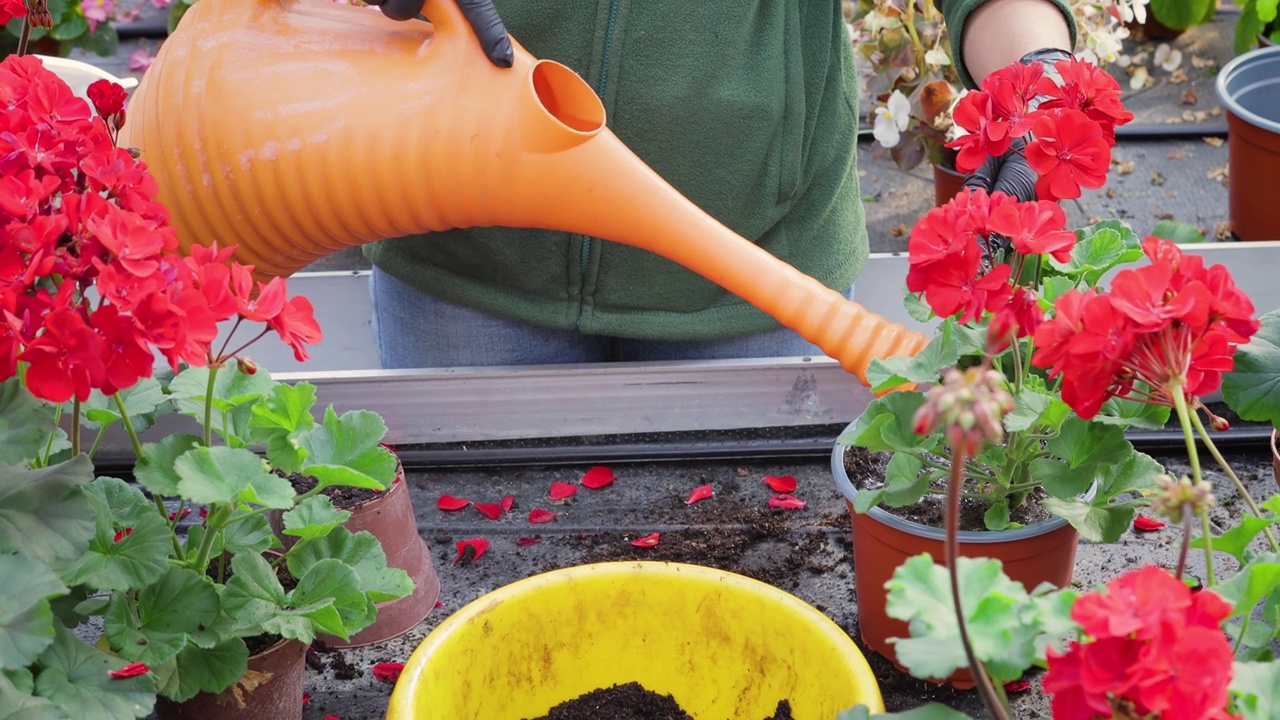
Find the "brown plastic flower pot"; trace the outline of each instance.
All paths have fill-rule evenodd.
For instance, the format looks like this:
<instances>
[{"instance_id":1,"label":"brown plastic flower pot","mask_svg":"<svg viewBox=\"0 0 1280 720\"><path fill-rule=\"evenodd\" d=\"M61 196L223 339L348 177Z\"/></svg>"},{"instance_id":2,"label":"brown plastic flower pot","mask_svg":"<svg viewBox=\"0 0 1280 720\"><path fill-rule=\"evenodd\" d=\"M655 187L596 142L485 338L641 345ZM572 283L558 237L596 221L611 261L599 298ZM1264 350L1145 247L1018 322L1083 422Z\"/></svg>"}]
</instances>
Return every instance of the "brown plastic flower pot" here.
<instances>
[{"instance_id":1,"label":"brown plastic flower pot","mask_svg":"<svg viewBox=\"0 0 1280 720\"><path fill-rule=\"evenodd\" d=\"M232 689L228 689L219 694L201 693L179 704L163 698L157 698L155 712L158 720L300 720L303 716L303 701L306 645L296 640L282 640L260 653L250 656L248 663L248 672L266 675L265 680L246 690L241 687L243 706L237 702ZM261 680L260 675L252 675L252 680Z\"/></svg>"},{"instance_id":2,"label":"brown plastic flower pot","mask_svg":"<svg viewBox=\"0 0 1280 720\"><path fill-rule=\"evenodd\" d=\"M1252 50L1238 56L1225 65L1217 76L1215 87L1226 114L1228 124L1229 214L1232 232L1242 241L1280 241L1280 216L1275 207L1275 188L1280 186L1280 45Z\"/></svg>"},{"instance_id":3,"label":"brown plastic flower pot","mask_svg":"<svg viewBox=\"0 0 1280 720\"><path fill-rule=\"evenodd\" d=\"M319 639L331 646L341 648L354 647L378 643L404 634L426 618L433 609L440 594L440 581L425 540L418 533L416 518L402 468L398 467L395 481L387 491L353 509L344 527L353 533L368 531L378 539L386 555L388 567L404 570L414 583L414 592L402 598L377 605L377 617L373 625L345 640L334 636L320 635ZM271 526L288 548L296 539L282 534L283 525L280 513L271 513L270 518Z\"/></svg>"},{"instance_id":4,"label":"brown plastic flower pot","mask_svg":"<svg viewBox=\"0 0 1280 720\"><path fill-rule=\"evenodd\" d=\"M885 586L898 566L911 557L927 552L940 564L945 560L943 529L923 525L898 517L878 507L864 513L855 512L853 502L857 492L844 468L845 445L835 444L830 464L837 486L845 496L852 521L853 558L859 638L871 649L898 665L891 637L910 638L908 624L886 615L887 590ZM1074 528L1060 517L1021 528L999 532L963 531L959 533L961 556L994 558L1001 561L1006 574L1030 591L1045 581L1062 588L1070 585L1079 536ZM939 684L948 683L959 689L969 689L975 685L968 668L962 668L948 678L932 680Z\"/></svg>"},{"instance_id":5,"label":"brown plastic flower pot","mask_svg":"<svg viewBox=\"0 0 1280 720\"><path fill-rule=\"evenodd\" d=\"M937 164L933 164L933 171L935 194L935 205L939 207L945 205L955 197L960 194L963 189L966 176L951 168Z\"/></svg>"}]
</instances>

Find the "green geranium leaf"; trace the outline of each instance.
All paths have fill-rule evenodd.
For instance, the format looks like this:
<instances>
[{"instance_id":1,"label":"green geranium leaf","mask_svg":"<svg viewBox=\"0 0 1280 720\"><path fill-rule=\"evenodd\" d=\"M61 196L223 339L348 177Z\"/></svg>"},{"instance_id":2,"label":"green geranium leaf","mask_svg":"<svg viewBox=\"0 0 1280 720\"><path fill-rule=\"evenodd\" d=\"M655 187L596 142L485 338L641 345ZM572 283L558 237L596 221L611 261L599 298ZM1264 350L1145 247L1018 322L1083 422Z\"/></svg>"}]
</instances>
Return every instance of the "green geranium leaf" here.
<instances>
[{"instance_id":1,"label":"green geranium leaf","mask_svg":"<svg viewBox=\"0 0 1280 720\"><path fill-rule=\"evenodd\" d=\"M1223 399L1229 407L1245 420L1270 423L1280 428L1280 310L1267 313L1260 318L1261 327L1248 343L1239 346L1234 356L1234 369L1223 375L1222 386Z\"/></svg>"},{"instance_id":2,"label":"green geranium leaf","mask_svg":"<svg viewBox=\"0 0 1280 720\"><path fill-rule=\"evenodd\" d=\"M992 504L984 514L984 524L987 529L993 531L998 531L1007 529L1010 525L1010 512L1009 503L1007 498L1004 498Z\"/></svg>"},{"instance_id":3,"label":"green geranium leaf","mask_svg":"<svg viewBox=\"0 0 1280 720\"><path fill-rule=\"evenodd\" d=\"M109 57L115 54L119 45L118 33L112 23L99 23L95 32L86 35L80 38L79 44L87 51L91 52L101 57Z\"/></svg>"},{"instance_id":4,"label":"green geranium leaf","mask_svg":"<svg viewBox=\"0 0 1280 720\"><path fill-rule=\"evenodd\" d=\"M261 556L241 553L235 556L232 561L233 575L226 583L222 599L224 614L232 620L234 632L246 636L271 633L309 643L314 639L315 629L305 613L314 612L316 608L293 608L271 565Z\"/></svg>"},{"instance_id":5,"label":"green geranium leaf","mask_svg":"<svg viewBox=\"0 0 1280 720\"><path fill-rule=\"evenodd\" d=\"M144 717L150 713L154 705L155 685L153 677L149 673L129 678L112 679L108 672L121 668L128 663L123 659L109 655L80 641L69 630L59 627L53 644L40 656L38 663L42 668L36 677L36 693L59 705L73 718L89 718L108 720L124 720Z\"/></svg>"},{"instance_id":6,"label":"green geranium leaf","mask_svg":"<svg viewBox=\"0 0 1280 720\"><path fill-rule=\"evenodd\" d=\"M1123 535L1130 525L1138 507L1138 503L1111 503L1100 505L1095 505L1074 499L1051 498L1042 499L1042 506L1052 514L1065 519L1087 540L1097 543L1113 543Z\"/></svg>"},{"instance_id":7,"label":"green geranium leaf","mask_svg":"<svg viewBox=\"0 0 1280 720\"><path fill-rule=\"evenodd\" d=\"M140 378L134 386L118 391L136 432L141 432L152 426L156 412L169 401L159 381L154 378ZM91 430L101 430L122 419L115 399L95 389L86 402L81 405L81 425Z\"/></svg>"},{"instance_id":8,"label":"green geranium leaf","mask_svg":"<svg viewBox=\"0 0 1280 720\"><path fill-rule=\"evenodd\" d=\"M93 477L93 467L86 455L81 455L53 466L34 470L0 466L0 553L14 553L31 557L50 563L60 558L72 558L81 554L94 532L94 508L83 488Z\"/></svg>"},{"instance_id":9,"label":"green geranium leaf","mask_svg":"<svg viewBox=\"0 0 1280 720\"><path fill-rule=\"evenodd\" d=\"M1042 295L1043 303L1051 307L1055 300L1077 286L1076 281L1071 278L1063 276L1054 276L1046 278L1042 281Z\"/></svg>"},{"instance_id":10,"label":"green geranium leaf","mask_svg":"<svg viewBox=\"0 0 1280 720\"><path fill-rule=\"evenodd\" d=\"M1046 583L1031 593L1031 602L1036 619L1042 631L1036 642L1035 654L1038 664L1046 655L1047 649L1052 648L1060 652L1065 651L1068 639L1077 633L1079 626L1071 617L1071 610L1080 593L1068 588L1057 589Z\"/></svg>"},{"instance_id":11,"label":"green geranium leaf","mask_svg":"<svg viewBox=\"0 0 1280 720\"><path fill-rule=\"evenodd\" d=\"M35 559L16 555L0 555L0 578L4 579L0 589L0 670L14 670L26 667L53 642L55 629L49 599L68 593L68 589L47 565Z\"/></svg>"},{"instance_id":12,"label":"green geranium leaf","mask_svg":"<svg viewBox=\"0 0 1280 720\"><path fill-rule=\"evenodd\" d=\"M1233 605L1232 617L1247 615L1260 601L1273 593L1280 585L1280 559L1273 554L1269 553L1243 566L1236 574L1214 586L1213 590Z\"/></svg>"},{"instance_id":13,"label":"green geranium leaf","mask_svg":"<svg viewBox=\"0 0 1280 720\"><path fill-rule=\"evenodd\" d=\"M1167 406L1144 403L1113 397L1106 401L1097 415L1093 418L1093 422L1110 425L1117 425L1123 428L1131 427L1156 430L1164 428L1169 419L1171 409Z\"/></svg>"},{"instance_id":14,"label":"green geranium leaf","mask_svg":"<svg viewBox=\"0 0 1280 720\"><path fill-rule=\"evenodd\" d=\"M1094 505L1100 505L1111 500L1120 494L1135 493L1146 496L1153 494L1157 488L1157 478L1166 471L1154 458L1141 452L1133 451L1120 462L1100 465L1096 470L1099 474L1099 489L1094 501Z\"/></svg>"},{"instance_id":15,"label":"green geranium leaf","mask_svg":"<svg viewBox=\"0 0 1280 720\"><path fill-rule=\"evenodd\" d=\"M362 589L375 602L385 602L403 597L413 592L413 582L403 570L388 567L385 552L377 538L367 531L352 533L345 528L339 527L323 537L295 548L287 557L290 573L296 577L302 577L317 563L325 559L337 559L354 569L359 577Z\"/></svg>"},{"instance_id":16,"label":"green geranium leaf","mask_svg":"<svg viewBox=\"0 0 1280 720\"><path fill-rule=\"evenodd\" d=\"M1056 402L1061 402L1052 395L1033 388L1024 388L1015 397L1015 403L1014 410L1003 417L1003 425L1007 432L1019 432L1024 431L1035 425L1041 416Z\"/></svg>"},{"instance_id":17,"label":"green geranium leaf","mask_svg":"<svg viewBox=\"0 0 1280 720\"><path fill-rule=\"evenodd\" d=\"M1234 662L1233 667L1232 680L1230 686L1230 693L1235 700L1235 709L1244 720L1271 720L1280 714L1280 704L1276 703L1280 695L1280 663L1270 662Z\"/></svg>"},{"instance_id":18,"label":"green geranium leaf","mask_svg":"<svg viewBox=\"0 0 1280 720\"><path fill-rule=\"evenodd\" d=\"M343 524L351 517L351 512L334 508L330 497L323 495L316 495L304 500L283 515L284 527L284 534L311 540L327 535L335 528Z\"/></svg>"},{"instance_id":19,"label":"green geranium leaf","mask_svg":"<svg viewBox=\"0 0 1280 720\"><path fill-rule=\"evenodd\" d=\"M0 720L72 720L63 709L47 699L31 695L32 689L20 688L4 675L0 675Z\"/></svg>"},{"instance_id":20,"label":"green geranium leaf","mask_svg":"<svg viewBox=\"0 0 1280 720\"><path fill-rule=\"evenodd\" d=\"M88 20L82 15L72 14L64 17L49 30L49 37L59 41L69 41L78 39L88 31Z\"/></svg>"},{"instance_id":21,"label":"green geranium leaf","mask_svg":"<svg viewBox=\"0 0 1280 720\"><path fill-rule=\"evenodd\" d=\"M323 486L339 484L382 489L389 488L396 475L397 461L393 453L379 444L386 434L386 424L376 413L365 411L350 411L339 416L330 405L326 410L322 425L313 429L300 438L299 445L306 453L302 471L317 478ZM345 468L348 472L338 472L337 468Z\"/></svg>"},{"instance_id":22,"label":"green geranium leaf","mask_svg":"<svg viewBox=\"0 0 1280 720\"><path fill-rule=\"evenodd\" d=\"M889 616L908 622L911 629L911 638L891 638L898 661L917 677L945 678L968 663L959 635L947 568L935 564L927 553L910 558L897 568L887 587L889 591L886 609ZM995 680L1004 681L1016 679L1033 664L1039 628L1032 623L1009 621L1027 613L1022 610L1029 598L1024 588L1004 575L999 560L962 558L957 561L961 600L974 653Z\"/></svg>"},{"instance_id":23,"label":"green geranium leaf","mask_svg":"<svg viewBox=\"0 0 1280 720\"><path fill-rule=\"evenodd\" d=\"M873 391L887 390L907 382L919 384L936 382L942 368L954 366L958 362L960 355L954 336L956 324L953 320L947 320L921 351L912 357L888 358L879 365L882 369L890 371L890 374L874 378L868 372L868 379Z\"/></svg>"},{"instance_id":24,"label":"green geranium leaf","mask_svg":"<svg viewBox=\"0 0 1280 720\"><path fill-rule=\"evenodd\" d=\"M327 611L320 614L308 614L321 631L346 639L351 635L371 625L376 617L376 605L362 590L360 578L352 567L336 559L329 558L318 561L310 566L290 595L291 604L298 608L315 607ZM339 621L336 625L332 624L332 613L327 612L330 607L338 612Z\"/></svg>"},{"instance_id":25,"label":"green geranium leaf","mask_svg":"<svg viewBox=\"0 0 1280 720\"><path fill-rule=\"evenodd\" d=\"M120 479L106 476L96 479L87 486L86 491L102 502L109 512L109 516L122 526L130 527L141 521L144 516L157 515L157 510L153 501L149 500L141 491Z\"/></svg>"},{"instance_id":26,"label":"green geranium leaf","mask_svg":"<svg viewBox=\"0 0 1280 720\"><path fill-rule=\"evenodd\" d=\"M1243 514L1238 524L1219 535L1214 535L1212 544L1214 552L1223 552L1233 557L1242 564L1246 563L1245 555L1251 542L1263 529L1272 524L1275 520ZM1190 547L1200 549L1204 548L1204 540L1202 536L1198 536L1190 541Z\"/></svg>"},{"instance_id":27,"label":"green geranium leaf","mask_svg":"<svg viewBox=\"0 0 1280 720\"><path fill-rule=\"evenodd\" d=\"M1116 266L1140 260L1143 256L1140 246L1140 240L1126 224L1119 220L1106 220L1076 231L1079 239L1067 264L1061 264L1046 255L1052 268L1091 286L1097 285L1102 276Z\"/></svg>"},{"instance_id":28,"label":"green geranium leaf","mask_svg":"<svg viewBox=\"0 0 1280 720\"><path fill-rule=\"evenodd\" d=\"M1123 428L1092 423L1077 417L1071 417L1063 422L1058 436L1048 442L1047 449L1055 455L1067 461L1072 468L1087 468L1120 462L1129 457L1134 451L1132 445L1125 439Z\"/></svg>"},{"instance_id":29,"label":"green geranium leaf","mask_svg":"<svg viewBox=\"0 0 1280 720\"><path fill-rule=\"evenodd\" d=\"M1057 498L1071 499L1087 491L1095 479L1093 468L1076 469L1056 459L1038 458L1029 464L1028 469L1031 479L1044 487L1045 491Z\"/></svg>"},{"instance_id":30,"label":"green geranium leaf","mask_svg":"<svg viewBox=\"0 0 1280 720\"><path fill-rule=\"evenodd\" d=\"M122 593L113 594L105 619L105 635L124 658L157 665L175 656L187 643L188 636L204 632L217 620L220 604L217 590L211 581L188 569L171 566L162 578L138 591L133 608Z\"/></svg>"},{"instance_id":31,"label":"green geranium leaf","mask_svg":"<svg viewBox=\"0 0 1280 720\"><path fill-rule=\"evenodd\" d=\"M1216 0L1151 0L1149 10L1159 22L1169 28L1177 30L1183 30L1202 22L1206 15L1206 8L1211 9L1216 6Z\"/></svg>"},{"instance_id":32,"label":"green geranium leaf","mask_svg":"<svg viewBox=\"0 0 1280 720\"><path fill-rule=\"evenodd\" d=\"M1188 223L1170 219L1158 221L1150 234L1155 237L1179 244L1196 244L1205 242L1205 237L1196 226ZM1209 6L1211 3L1203 3Z\"/></svg>"},{"instance_id":33,"label":"green geranium leaf","mask_svg":"<svg viewBox=\"0 0 1280 720\"><path fill-rule=\"evenodd\" d=\"M932 310L924 299L922 293L911 293L907 292L903 302L904 308L910 317L919 322L923 323L931 320L934 316Z\"/></svg>"},{"instance_id":34,"label":"green geranium leaf","mask_svg":"<svg viewBox=\"0 0 1280 720\"><path fill-rule=\"evenodd\" d=\"M51 406L34 397L15 376L0 383L0 465L22 465L28 460L38 456L43 452L46 438L55 428L54 417Z\"/></svg>"},{"instance_id":35,"label":"green geranium leaf","mask_svg":"<svg viewBox=\"0 0 1280 720\"><path fill-rule=\"evenodd\" d=\"M275 386L270 394L253 406L249 423L250 437L253 442L265 444L267 457L272 466L287 473L300 472L307 453L299 446L298 439L316 426L311 411L316 399L315 386L301 381L295 385L280 384Z\"/></svg>"},{"instance_id":36,"label":"green geranium leaf","mask_svg":"<svg viewBox=\"0 0 1280 720\"><path fill-rule=\"evenodd\" d=\"M173 658L152 670L157 677L158 691L161 695L176 702L182 702L191 698L200 692L219 693L238 681L246 672L249 652L243 638L233 637L222 641L210 648L201 648L189 643Z\"/></svg>"},{"instance_id":37,"label":"green geranium leaf","mask_svg":"<svg viewBox=\"0 0 1280 720\"><path fill-rule=\"evenodd\" d=\"M95 534L88 547L79 557L55 565L66 583L73 585L82 584L98 590L121 590L141 588L159 579L169 566L168 559L172 544L172 535L165 519L156 512L140 515L131 526L113 523L111 510L103 495L91 493L90 497L98 508ZM129 526L131 530L126 536L122 532ZM116 539L117 531L122 533L120 540Z\"/></svg>"},{"instance_id":38,"label":"green geranium leaf","mask_svg":"<svg viewBox=\"0 0 1280 720\"><path fill-rule=\"evenodd\" d=\"M217 371L212 395L213 417L212 430L218 433L231 447L244 447L248 436L248 421L255 403L272 391L275 383L263 367L251 375L239 372L234 359ZM203 422L210 370L206 368L186 368L170 382L170 393L177 401L179 411Z\"/></svg>"},{"instance_id":39,"label":"green geranium leaf","mask_svg":"<svg viewBox=\"0 0 1280 720\"><path fill-rule=\"evenodd\" d=\"M224 548L227 552L236 553L246 552L256 554L260 554L269 549L278 548L282 546L272 529L266 516L261 514L247 516L237 520L233 515L233 520L226 528L223 536Z\"/></svg>"},{"instance_id":40,"label":"green geranium leaf","mask_svg":"<svg viewBox=\"0 0 1280 720\"><path fill-rule=\"evenodd\" d=\"M176 460L188 451L203 445L202 439L194 435L186 434L170 434L158 442L142 444L143 452L135 467L135 478L152 493L162 496L175 496L179 494L179 483L181 479L175 469Z\"/></svg>"},{"instance_id":41,"label":"green geranium leaf","mask_svg":"<svg viewBox=\"0 0 1280 720\"><path fill-rule=\"evenodd\" d=\"M863 704L845 710L838 713L835 720L909 720L972 720L968 715L940 703L934 702L905 711L886 713L879 713L872 715L869 708Z\"/></svg>"},{"instance_id":42,"label":"green geranium leaf","mask_svg":"<svg viewBox=\"0 0 1280 720\"><path fill-rule=\"evenodd\" d=\"M228 504L244 502L271 508L287 508L292 506L295 496L292 486L287 480L269 472L265 462L248 449L217 446L194 448L176 459L174 468L180 479L178 486L179 493L189 501L208 504Z\"/></svg>"},{"instance_id":43,"label":"green geranium leaf","mask_svg":"<svg viewBox=\"0 0 1280 720\"><path fill-rule=\"evenodd\" d=\"M862 447L873 452L930 452L936 450L939 443L938 437L917 435L913 428L913 417L925 398L917 391L896 391L873 400L855 422L854 426L840 435L836 442L845 445Z\"/></svg>"}]
</instances>

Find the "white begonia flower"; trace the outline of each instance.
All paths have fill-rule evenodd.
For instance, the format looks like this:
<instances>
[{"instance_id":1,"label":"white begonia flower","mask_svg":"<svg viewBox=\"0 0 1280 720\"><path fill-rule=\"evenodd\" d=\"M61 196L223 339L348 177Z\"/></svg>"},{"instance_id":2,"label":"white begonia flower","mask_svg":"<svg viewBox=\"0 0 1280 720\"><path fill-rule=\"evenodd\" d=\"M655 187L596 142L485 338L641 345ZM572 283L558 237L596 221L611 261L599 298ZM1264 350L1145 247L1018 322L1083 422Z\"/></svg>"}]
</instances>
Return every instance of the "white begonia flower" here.
<instances>
[{"instance_id":1,"label":"white begonia flower","mask_svg":"<svg viewBox=\"0 0 1280 720\"><path fill-rule=\"evenodd\" d=\"M896 89L890 96L886 105L875 108L875 117L873 123L873 136L884 148L892 148L899 144L901 133L906 130L909 122L910 104L906 96Z\"/></svg>"},{"instance_id":2,"label":"white begonia flower","mask_svg":"<svg viewBox=\"0 0 1280 720\"><path fill-rule=\"evenodd\" d=\"M934 66L943 66L950 65L950 59L946 49L936 46L925 53L925 62Z\"/></svg>"},{"instance_id":3,"label":"white begonia flower","mask_svg":"<svg viewBox=\"0 0 1280 720\"><path fill-rule=\"evenodd\" d=\"M1161 43L1156 49L1153 58L1153 62L1167 72L1171 72L1175 70L1180 66L1182 59L1182 54L1180 50L1172 47L1166 43Z\"/></svg>"},{"instance_id":4,"label":"white begonia flower","mask_svg":"<svg viewBox=\"0 0 1280 720\"><path fill-rule=\"evenodd\" d=\"M1134 22L1141 24L1146 22L1147 14L1146 4L1148 0L1119 0L1118 4L1121 10L1122 15L1126 22Z\"/></svg>"}]
</instances>

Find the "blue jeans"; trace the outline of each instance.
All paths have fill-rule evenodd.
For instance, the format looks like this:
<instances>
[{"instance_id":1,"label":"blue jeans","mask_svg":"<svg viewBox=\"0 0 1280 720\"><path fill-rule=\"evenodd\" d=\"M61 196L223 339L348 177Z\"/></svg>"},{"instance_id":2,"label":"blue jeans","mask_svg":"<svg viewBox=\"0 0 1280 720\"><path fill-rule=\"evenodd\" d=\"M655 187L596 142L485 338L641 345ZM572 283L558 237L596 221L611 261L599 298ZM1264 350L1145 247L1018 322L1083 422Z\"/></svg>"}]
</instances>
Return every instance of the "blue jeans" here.
<instances>
[{"instance_id":1,"label":"blue jeans","mask_svg":"<svg viewBox=\"0 0 1280 720\"><path fill-rule=\"evenodd\" d=\"M788 328L716 341L663 341L630 339L584 334L575 330L563 330L534 326L497 317L447 302L413 288L374 267L369 283L373 306L373 330L383 369L639 361L694 360L763 357L824 356L821 350ZM845 295L852 299L853 287Z\"/></svg>"}]
</instances>

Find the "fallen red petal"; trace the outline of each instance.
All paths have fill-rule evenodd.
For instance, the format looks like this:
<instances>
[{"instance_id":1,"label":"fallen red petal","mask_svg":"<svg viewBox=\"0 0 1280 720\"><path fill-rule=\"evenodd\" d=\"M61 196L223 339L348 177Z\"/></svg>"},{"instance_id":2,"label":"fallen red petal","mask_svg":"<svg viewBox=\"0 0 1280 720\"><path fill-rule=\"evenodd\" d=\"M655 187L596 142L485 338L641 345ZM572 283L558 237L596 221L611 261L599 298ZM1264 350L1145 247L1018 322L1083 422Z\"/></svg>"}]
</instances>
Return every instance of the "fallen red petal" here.
<instances>
[{"instance_id":1,"label":"fallen red petal","mask_svg":"<svg viewBox=\"0 0 1280 720\"><path fill-rule=\"evenodd\" d=\"M633 546L646 548L656 546L659 542L660 538L660 534L655 532L643 537L632 540L631 543Z\"/></svg>"},{"instance_id":2,"label":"fallen red petal","mask_svg":"<svg viewBox=\"0 0 1280 720\"><path fill-rule=\"evenodd\" d=\"M1149 532L1159 530L1166 527L1166 523L1150 518L1143 516L1139 516L1134 519L1133 524L1134 529L1143 532Z\"/></svg>"},{"instance_id":3,"label":"fallen red petal","mask_svg":"<svg viewBox=\"0 0 1280 720\"><path fill-rule=\"evenodd\" d=\"M539 537L534 537L527 536L518 538L516 542L517 546L523 547L537 544L542 541Z\"/></svg>"},{"instance_id":4,"label":"fallen red petal","mask_svg":"<svg viewBox=\"0 0 1280 720\"><path fill-rule=\"evenodd\" d=\"M459 510L464 508L471 504L469 500L458 498L446 494L440 496L436 503L439 510L450 512Z\"/></svg>"},{"instance_id":5,"label":"fallen red petal","mask_svg":"<svg viewBox=\"0 0 1280 720\"><path fill-rule=\"evenodd\" d=\"M311 699L310 693L305 691L304 691L302 699L302 704L304 707L308 704Z\"/></svg>"},{"instance_id":6,"label":"fallen red petal","mask_svg":"<svg viewBox=\"0 0 1280 720\"><path fill-rule=\"evenodd\" d=\"M403 670L405 664L398 662L382 662L376 663L372 666L372 671L376 679L385 683L393 683L397 681Z\"/></svg>"},{"instance_id":7,"label":"fallen red petal","mask_svg":"<svg viewBox=\"0 0 1280 720\"><path fill-rule=\"evenodd\" d=\"M480 513L489 518L495 520L499 519L503 513L501 506L497 503L480 503L478 502L473 505Z\"/></svg>"},{"instance_id":8,"label":"fallen red petal","mask_svg":"<svg viewBox=\"0 0 1280 720\"><path fill-rule=\"evenodd\" d=\"M773 496L769 499L768 504L769 508L790 510L797 509L801 509L806 506L806 502L789 494L781 494Z\"/></svg>"},{"instance_id":9,"label":"fallen red petal","mask_svg":"<svg viewBox=\"0 0 1280 720\"><path fill-rule=\"evenodd\" d=\"M149 672L149 667L145 664L141 662L132 662L116 670L111 670L107 673L111 679L121 679L139 676Z\"/></svg>"},{"instance_id":10,"label":"fallen red petal","mask_svg":"<svg viewBox=\"0 0 1280 720\"><path fill-rule=\"evenodd\" d=\"M551 522L557 517L558 513L539 508L535 508L528 513L528 521L533 524L541 524Z\"/></svg>"},{"instance_id":11,"label":"fallen red petal","mask_svg":"<svg viewBox=\"0 0 1280 720\"><path fill-rule=\"evenodd\" d=\"M613 472L610 468L603 466L597 466L589 469L583 476L581 480L582 485L590 489L598 489L606 486L610 484L615 480L615 476Z\"/></svg>"},{"instance_id":12,"label":"fallen red petal","mask_svg":"<svg viewBox=\"0 0 1280 720\"><path fill-rule=\"evenodd\" d=\"M712 497L714 493L712 485L704 485L693 489L685 502L686 506Z\"/></svg>"},{"instance_id":13,"label":"fallen red petal","mask_svg":"<svg viewBox=\"0 0 1280 720\"><path fill-rule=\"evenodd\" d=\"M566 482L553 482L550 486L549 490L550 500L555 501L566 499L575 495L577 491L577 486Z\"/></svg>"},{"instance_id":14,"label":"fallen red petal","mask_svg":"<svg viewBox=\"0 0 1280 720\"><path fill-rule=\"evenodd\" d=\"M500 504L504 512L505 513L509 513L514 505L515 499L514 495L507 495L500 499Z\"/></svg>"},{"instance_id":15,"label":"fallen red petal","mask_svg":"<svg viewBox=\"0 0 1280 720\"><path fill-rule=\"evenodd\" d=\"M474 562L484 555L490 545L488 540L481 538L475 538L471 539L459 541L456 544L458 554L452 564L457 565L460 561L464 564L469 564Z\"/></svg>"},{"instance_id":16,"label":"fallen red petal","mask_svg":"<svg viewBox=\"0 0 1280 720\"><path fill-rule=\"evenodd\" d=\"M341 720L343 719L338 716L332 715L327 715L322 719L325 720Z\"/></svg>"},{"instance_id":17,"label":"fallen red petal","mask_svg":"<svg viewBox=\"0 0 1280 720\"><path fill-rule=\"evenodd\" d=\"M202 506L198 511L198 518L204 519L208 517L208 506Z\"/></svg>"},{"instance_id":18,"label":"fallen red petal","mask_svg":"<svg viewBox=\"0 0 1280 720\"><path fill-rule=\"evenodd\" d=\"M443 607L443 603L440 601L436 601L433 607L433 609Z\"/></svg>"},{"instance_id":19,"label":"fallen red petal","mask_svg":"<svg viewBox=\"0 0 1280 720\"><path fill-rule=\"evenodd\" d=\"M790 475L782 476L764 476L763 480L775 493L791 493L795 491L798 485L795 477Z\"/></svg>"},{"instance_id":20,"label":"fallen red petal","mask_svg":"<svg viewBox=\"0 0 1280 720\"><path fill-rule=\"evenodd\" d=\"M170 522L176 521L186 517L191 512L189 508L183 508L180 512L176 510L169 514L169 518Z\"/></svg>"},{"instance_id":21,"label":"fallen red petal","mask_svg":"<svg viewBox=\"0 0 1280 720\"><path fill-rule=\"evenodd\" d=\"M1025 679L1018 679L1005 683L1004 688L1007 693L1019 693L1028 690L1031 686L1030 681Z\"/></svg>"}]
</instances>

